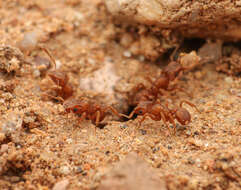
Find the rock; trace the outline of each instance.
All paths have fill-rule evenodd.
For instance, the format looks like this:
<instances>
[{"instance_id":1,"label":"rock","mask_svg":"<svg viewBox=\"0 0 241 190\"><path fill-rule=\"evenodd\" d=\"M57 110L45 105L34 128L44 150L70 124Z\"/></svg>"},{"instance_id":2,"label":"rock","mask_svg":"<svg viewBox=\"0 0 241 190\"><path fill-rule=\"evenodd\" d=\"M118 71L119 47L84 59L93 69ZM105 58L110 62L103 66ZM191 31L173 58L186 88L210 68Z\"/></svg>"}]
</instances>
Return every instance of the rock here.
<instances>
[{"instance_id":1,"label":"rock","mask_svg":"<svg viewBox=\"0 0 241 190\"><path fill-rule=\"evenodd\" d=\"M20 70L23 64L25 63L23 54L22 53L19 49L14 47L10 46L1 45L0 48L0 69L8 73L13 72L20 72Z\"/></svg>"},{"instance_id":2,"label":"rock","mask_svg":"<svg viewBox=\"0 0 241 190\"><path fill-rule=\"evenodd\" d=\"M118 101L115 96L115 93L114 88L120 79L120 78L115 71L115 68L113 63L106 61L108 62L105 62L103 67L95 71L89 75L85 77L81 77L80 82L80 88L83 90L91 92L96 94L97 95L101 94L104 96L100 98L103 100L102 101L110 104L114 104L118 102Z\"/></svg>"},{"instance_id":3,"label":"rock","mask_svg":"<svg viewBox=\"0 0 241 190\"><path fill-rule=\"evenodd\" d=\"M220 41L216 41L218 42L208 42L203 45L198 51L198 55L203 59L204 59L205 62L214 62L219 60L220 58L221 60L222 54L222 42Z\"/></svg>"},{"instance_id":4,"label":"rock","mask_svg":"<svg viewBox=\"0 0 241 190\"><path fill-rule=\"evenodd\" d=\"M240 18L241 10L241 1L231 1L227 0L217 1L192 1L186 0L182 1L174 0L105 0L108 9L112 14L125 22L137 22L143 24L152 26L154 25L161 29L168 28L180 31L184 36L207 37L216 37L224 39L238 40L241 39L241 22Z\"/></svg>"},{"instance_id":5,"label":"rock","mask_svg":"<svg viewBox=\"0 0 241 190\"><path fill-rule=\"evenodd\" d=\"M5 139L5 134L4 133L0 133L0 143L2 143Z\"/></svg>"},{"instance_id":6,"label":"rock","mask_svg":"<svg viewBox=\"0 0 241 190\"><path fill-rule=\"evenodd\" d=\"M165 182L160 179L155 170L150 167L146 162L139 158L137 154L133 153L130 153L126 158L115 165L113 169L108 173L106 175L98 189L99 190L137 190L135 189L142 190L166 190Z\"/></svg>"},{"instance_id":7,"label":"rock","mask_svg":"<svg viewBox=\"0 0 241 190\"><path fill-rule=\"evenodd\" d=\"M69 184L69 180L68 179L64 179L64 180L57 182L54 186L52 190L66 190L66 189Z\"/></svg>"}]
</instances>

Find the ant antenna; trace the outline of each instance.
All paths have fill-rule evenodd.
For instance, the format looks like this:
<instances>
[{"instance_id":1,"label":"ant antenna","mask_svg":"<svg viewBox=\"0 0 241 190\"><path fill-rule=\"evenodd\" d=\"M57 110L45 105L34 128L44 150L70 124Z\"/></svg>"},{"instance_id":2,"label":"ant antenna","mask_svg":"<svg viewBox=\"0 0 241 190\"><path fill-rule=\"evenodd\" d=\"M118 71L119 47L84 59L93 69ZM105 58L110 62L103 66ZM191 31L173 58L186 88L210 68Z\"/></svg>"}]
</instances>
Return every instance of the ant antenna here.
<instances>
[{"instance_id":1,"label":"ant antenna","mask_svg":"<svg viewBox=\"0 0 241 190\"><path fill-rule=\"evenodd\" d=\"M39 48L45 52L49 57L51 59L52 65L53 63L55 70L56 68L56 62L54 58L48 49L42 46L39 46Z\"/></svg>"},{"instance_id":2,"label":"ant antenna","mask_svg":"<svg viewBox=\"0 0 241 190\"><path fill-rule=\"evenodd\" d=\"M193 104L185 100L182 100L180 103L180 107L182 107L183 103L185 103L192 107L194 107L197 111L197 112L201 113L197 107Z\"/></svg>"}]
</instances>

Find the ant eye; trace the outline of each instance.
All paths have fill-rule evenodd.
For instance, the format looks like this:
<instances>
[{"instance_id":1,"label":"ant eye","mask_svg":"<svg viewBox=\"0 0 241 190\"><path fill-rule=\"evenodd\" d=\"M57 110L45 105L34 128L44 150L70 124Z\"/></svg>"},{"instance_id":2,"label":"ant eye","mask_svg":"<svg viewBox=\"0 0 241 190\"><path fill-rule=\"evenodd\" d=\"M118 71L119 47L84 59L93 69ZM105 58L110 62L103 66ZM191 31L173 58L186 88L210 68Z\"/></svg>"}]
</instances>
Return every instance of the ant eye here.
<instances>
[{"instance_id":1,"label":"ant eye","mask_svg":"<svg viewBox=\"0 0 241 190\"><path fill-rule=\"evenodd\" d=\"M140 110L139 109L138 114L143 114L143 112L144 111Z\"/></svg>"},{"instance_id":2,"label":"ant eye","mask_svg":"<svg viewBox=\"0 0 241 190\"><path fill-rule=\"evenodd\" d=\"M74 107L73 112L77 112L78 110L79 109L75 108Z\"/></svg>"}]
</instances>

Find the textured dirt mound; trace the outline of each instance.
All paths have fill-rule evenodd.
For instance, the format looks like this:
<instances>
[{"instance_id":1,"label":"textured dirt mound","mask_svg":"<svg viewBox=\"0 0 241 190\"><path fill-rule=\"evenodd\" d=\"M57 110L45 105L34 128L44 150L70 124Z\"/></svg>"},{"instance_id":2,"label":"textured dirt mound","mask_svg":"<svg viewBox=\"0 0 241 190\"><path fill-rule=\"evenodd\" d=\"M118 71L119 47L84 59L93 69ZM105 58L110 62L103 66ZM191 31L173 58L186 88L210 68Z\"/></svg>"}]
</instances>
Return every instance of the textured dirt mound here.
<instances>
[{"instance_id":1,"label":"textured dirt mound","mask_svg":"<svg viewBox=\"0 0 241 190\"><path fill-rule=\"evenodd\" d=\"M165 30L155 32L149 28L141 25L136 26L115 22L107 10L103 1L99 0L86 1L74 0L59 1L53 0L6 0L1 2L0 16L1 20L0 35L0 181L0 190L15 189L67 190L82 189L167 189L171 190L184 189L241 189L241 171L241 123L240 110L241 104L240 43L228 43L214 40L188 39ZM176 134L172 123L164 124L163 120L155 121L148 117L139 125L142 115L125 121L108 113L99 129L89 119L81 121L79 115L74 113L66 113L63 103L58 97L59 84L52 81L48 74L54 70L65 73L69 78L68 83L74 88L73 99L88 98L107 106L114 106L120 113L129 114L134 108L129 99L135 87L141 83L149 90L154 86L147 78L156 81L171 60L180 63L181 68L190 66L195 62L195 67L181 70L178 76L173 75L174 80L168 79L170 87L158 96L164 107L167 102L171 111L184 99L196 105L201 114L187 105L182 106L191 114L191 122L187 125L181 125L176 121ZM47 47L56 61L56 68L52 67L50 58L37 47L39 44ZM205 6L210 7L213 1L206 1ZM189 1L190 5L204 1ZM175 67L168 73L176 73ZM235 24L239 20L232 19ZM238 8L238 1L231 1L236 3ZM228 1L220 1L220 4ZM233 18L237 16L235 11Z\"/></svg>"},{"instance_id":2,"label":"textured dirt mound","mask_svg":"<svg viewBox=\"0 0 241 190\"><path fill-rule=\"evenodd\" d=\"M241 13L241 1L231 1L227 0L217 1L204 1L200 0L196 1L181 0L183 1L173 0L126 0L122 1L118 0L105 0L109 11L120 19L124 19L124 22L130 21L148 25L152 27L155 26L161 29L167 29L167 28L179 31L185 36L190 37L190 36L203 37L212 37L233 40L237 40L241 39L240 15Z\"/></svg>"}]
</instances>

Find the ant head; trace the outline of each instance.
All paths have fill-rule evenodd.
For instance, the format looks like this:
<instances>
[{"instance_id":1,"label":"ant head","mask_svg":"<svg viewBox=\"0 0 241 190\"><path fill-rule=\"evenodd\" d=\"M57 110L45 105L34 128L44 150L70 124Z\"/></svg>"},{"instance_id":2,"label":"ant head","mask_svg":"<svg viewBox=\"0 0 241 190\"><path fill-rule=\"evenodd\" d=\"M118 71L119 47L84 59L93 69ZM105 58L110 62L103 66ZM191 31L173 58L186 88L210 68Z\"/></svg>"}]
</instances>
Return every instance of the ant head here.
<instances>
[{"instance_id":1,"label":"ant head","mask_svg":"<svg viewBox=\"0 0 241 190\"><path fill-rule=\"evenodd\" d=\"M189 124L191 120L191 116L189 112L184 108L178 108L176 112L175 113L175 117L178 121L180 123L183 125L185 125Z\"/></svg>"},{"instance_id":2,"label":"ant head","mask_svg":"<svg viewBox=\"0 0 241 190\"><path fill-rule=\"evenodd\" d=\"M168 77L170 81L172 81L177 77L181 70L182 72L183 68L180 64L180 63L173 61L172 62L171 61L163 71L164 74Z\"/></svg>"},{"instance_id":3,"label":"ant head","mask_svg":"<svg viewBox=\"0 0 241 190\"><path fill-rule=\"evenodd\" d=\"M134 113L138 115L144 115L146 112L147 114L148 106L151 102L147 101L142 101L144 102L140 102L136 108L135 107Z\"/></svg>"},{"instance_id":4,"label":"ant head","mask_svg":"<svg viewBox=\"0 0 241 190\"><path fill-rule=\"evenodd\" d=\"M49 76L55 84L60 86L62 87L66 85L68 81L68 79L67 75L61 72L53 71L49 71L48 74Z\"/></svg>"},{"instance_id":5,"label":"ant head","mask_svg":"<svg viewBox=\"0 0 241 190\"><path fill-rule=\"evenodd\" d=\"M69 99L65 101L63 105L64 106L67 113L68 113L72 112L77 114L81 114L85 111L86 107L86 103L84 102L73 99Z\"/></svg>"},{"instance_id":6,"label":"ant head","mask_svg":"<svg viewBox=\"0 0 241 190\"><path fill-rule=\"evenodd\" d=\"M168 81L169 78L164 75L160 75L160 77L156 80L155 85L157 88L164 88L162 89L168 88L169 80Z\"/></svg>"}]
</instances>

